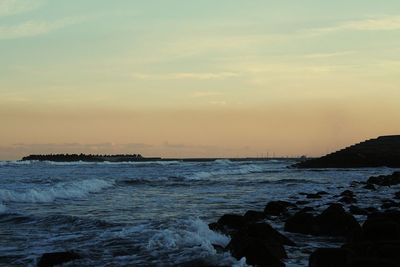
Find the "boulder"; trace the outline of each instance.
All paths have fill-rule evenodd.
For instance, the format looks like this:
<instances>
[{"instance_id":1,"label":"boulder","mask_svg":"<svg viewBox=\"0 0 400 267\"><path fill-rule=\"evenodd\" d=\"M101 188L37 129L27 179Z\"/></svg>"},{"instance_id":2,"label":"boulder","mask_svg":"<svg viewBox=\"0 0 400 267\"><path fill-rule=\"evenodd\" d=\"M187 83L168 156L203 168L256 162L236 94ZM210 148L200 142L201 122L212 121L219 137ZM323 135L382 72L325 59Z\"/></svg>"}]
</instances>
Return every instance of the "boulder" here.
<instances>
[{"instance_id":1,"label":"boulder","mask_svg":"<svg viewBox=\"0 0 400 267\"><path fill-rule=\"evenodd\" d=\"M361 227L355 218L344 210L342 205L338 204L331 204L328 208L315 218L318 229L318 234L322 235L333 236L347 236L352 233L356 231L361 231Z\"/></svg>"},{"instance_id":2,"label":"boulder","mask_svg":"<svg viewBox=\"0 0 400 267\"><path fill-rule=\"evenodd\" d=\"M265 214L268 215L278 216L286 212L289 206L290 207L296 207L296 205L286 201L271 201L265 206L264 211Z\"/></svg>"},{"instance_id":3,"label":"boulder","mask_svg":"<svg viewBox=\"0 0 400 267\"><path fill-rule=\"evenodd\" d=\"M365 189L375 191L376 189L374 185L370 183L368 184L367 184L364 186L362 187Z\"/></svg>"},{"instance_id":4,"label":"boulder","mask_svg":"<svg viewBox=\"0 0 400 267\"><path fill-rule=\"evenodd\" d=\"M354 197L355 196L353 192L350 190L346 190L344 191L339 195L343 197L345 196L350 197Z\"/></svg>"},{"instance_id":5,"label":"boulder","mask_svg":"<svg viewBox=\"0 0 400 267\"><path fill-rule=\"evenodd\" d=\"M265 219L266 215L264 212L254 211L255 210L250 210L245 213L244 217L246 221L251 222L261 221L261 220Z\"/></svg>"},{"instance_id":6,"label":"boulder","mask_svg":"<svg viewBox=\"0 0 400 267\"><path fill-rule=\"evenodd\" d=\"M306 198L311 199L319 199L323 197L319 194L317 193L313 194L315 193L310 193L306 195Z\"/></svg>"},{"instance_id":7,"label":"boulder","mask_svg":"<svg viewBox=\"0 0 400 267\"><path fill-rule=\"evenodd\" d=\"M394 173L390 175L386 175L374 176L370 177L367 181L368 184L371 184L383 186L390 186L400 184L400 172L394 172Z\"/></svg>"},{"instance_id":8,"label":"boulder","mask_svg":"<svg viewBox=\"0 0 400 267\"><path fill-rule=\"evenodd\" d=\"M316 225L316 221L313 215L307 212L300 211L295 214L291 217L285 222L284 230L288 232L306 234L315 234L317 230Z\"/></svg>"},{"instance_id":9,"label":"boulder","mask_svg":"<svg viewBox=\"0 0 400 267\"><path fill-rule=\"evenodd\" d=\"M389 261L371 258L358 258L360 259L355 259L350 261L347 265L346 267L398 267L398 265L394 263Z\"/></svg>"},{"instance_id":10,"label":"boulder","mask_svg":"<svg viewBox=\"0 0 400 267\"><path fill-rule=\"evenodd\" d=\"M244 216L239 215L235 214L224 214L218 221L217 223L225 228L233 229L237 230L245 226L246 225L246 221Z\"/></svg>"},{"instance_id":11,"label":"boulder","mask_svg":"<svg viewBox=\"0 0 400 267\"><path fill-rule=\"evenodd\" d=\"M319 248L310 255L309 262L309 267L344 267L350 260L351 256L351 252L348 250L341 248Z\"/></svg>"},{"instance_id":12,"label":"boulder","mask_svg":"<svg viewBox=\"0 0 400 267\"><path fill-rule=\"evenodd\" d=\"M365 209L358 207L354 205L351 205L349 208L350 213L354 214L355 215L368 215L368 211Z\"/></svg>"},{"instance_id":13,"label":"boulder","mask_svg":"<svg viewBox=\"0 0 400 267\"><path fill-rule=\"evenodd\" d=\"M38 267L52 267L56 265L60 265L64 263L79 259L82 257L80 255L74 252L70 251L65 251L67 252L58 252L46 253L42 255L37 264Z\"/></svg>"},{"instance_id":14,"label":"boulder","mask_svg":"<svg viewBox=\"0 0 400 267\"><path fill-rule=\"evenodd\" d=\"M338 200L338 201L343 203L348 204L356 203L357 201L354 197L350 196L343 196L343 197Z\"/></svg>"}]
</instances>

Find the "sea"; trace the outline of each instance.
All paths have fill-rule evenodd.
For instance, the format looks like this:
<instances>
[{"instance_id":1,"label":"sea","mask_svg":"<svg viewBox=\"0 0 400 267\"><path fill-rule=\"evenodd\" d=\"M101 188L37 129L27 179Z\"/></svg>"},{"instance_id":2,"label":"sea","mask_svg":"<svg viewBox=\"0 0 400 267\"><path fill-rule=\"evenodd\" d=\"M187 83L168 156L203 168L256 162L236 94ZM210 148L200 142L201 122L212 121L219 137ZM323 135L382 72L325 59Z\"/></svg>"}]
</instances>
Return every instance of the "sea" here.
<instances>
[{"instance_id":1,"label":"sea","mask_svg":"<svg viewBox=\"0 0 400 267\"><path fill-rule=\"evenodd\" d=\"M239 161L219 160L203 162L165 161L116 163L105 162L99 163L75 162L69 163L27 161L0 161L0 266L35 266L42 253L73 250L81 255L82 259L71 262L63 266L179 266L195 260L205 260L210 263L229 266L247 266L244 259L235 259L230 254L217 248L226 246L230 240L228 236L209 230L208 224L217 221L220 216L228 213L243 214L248 210L262 210L269 201L284 200L295 202L307 198L303 193L328 192L322 199L313 200L307 205L321 211L329 203L337 201L337 195L344 190L351 189L356 193L359 207L380 207L380 200L390 197L399 187L380 188L376 191L370 191L354 185L372 175L391 174L395 169L385 168L338 169L320 169L312 170L291 168L293 160L271 160ZM272 219L267 222L297 243L298 247L287 247L289 259L285 260L286 266L308 266L308 255L317 247L332 247L340 245L339 240L284 233L282 220Z\"/></svg>"}]
</instances>

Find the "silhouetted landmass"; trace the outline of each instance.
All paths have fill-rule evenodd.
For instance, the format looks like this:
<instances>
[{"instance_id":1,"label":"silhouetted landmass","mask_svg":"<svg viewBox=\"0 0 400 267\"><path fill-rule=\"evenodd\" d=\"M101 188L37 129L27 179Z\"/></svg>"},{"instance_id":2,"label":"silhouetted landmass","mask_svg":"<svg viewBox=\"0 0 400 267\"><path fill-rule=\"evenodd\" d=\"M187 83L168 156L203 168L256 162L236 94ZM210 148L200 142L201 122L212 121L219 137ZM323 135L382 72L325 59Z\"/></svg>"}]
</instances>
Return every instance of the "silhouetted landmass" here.
<instances>
[{"instance_id":1,"label":"silhouetted landmass","mask_svg":"<svg viewBox=\"0 0 400 267\"><path fill-rule=\"evenodd\" d=\"M299 160L299 158L287 158L289 157L275 158L252 157L242 158L172 158L150 157L144 157L139 154L129 154L107 155L78 154L46 154L42 155L30 155L22 158L22 161L41 161L64 162L77 162L81 161L86 162L124 162L147 161L171 161L194 162L207 162L219 160L240 161L255 161L278 160Z\"/></svg>"},{"instance_id":2,"label":"silhouetted landmass","mask_svg":"<svg viewBox=\"0 0 400 267\"><path fill-rule=\"evenodd\" d=\"M143 161L148 161L159 160L162 158L155 157L145 158L138 154L127 154L109 155L75 154L47 154L45 155L30 155L21 159L24 161L30 160L41 161L68 162L84 161L85 162L103 162L107 161L112 162L120 162Z\"/></svg>"},{"instance_id":3,"label":"silhouetted landmass","mask_svg":"<svg viewBox=\"0 0 400 267\"><path fill-rule=\"evenodd\" d=\"M377 138L364 141L345 148L338 151L319 158L311 159L296 164L293 166L300 168L348 168L371 167L391 167L396 168L400 167L400 135L393 135L391 136L382 136Z\"/></svg>"}]
</instances>

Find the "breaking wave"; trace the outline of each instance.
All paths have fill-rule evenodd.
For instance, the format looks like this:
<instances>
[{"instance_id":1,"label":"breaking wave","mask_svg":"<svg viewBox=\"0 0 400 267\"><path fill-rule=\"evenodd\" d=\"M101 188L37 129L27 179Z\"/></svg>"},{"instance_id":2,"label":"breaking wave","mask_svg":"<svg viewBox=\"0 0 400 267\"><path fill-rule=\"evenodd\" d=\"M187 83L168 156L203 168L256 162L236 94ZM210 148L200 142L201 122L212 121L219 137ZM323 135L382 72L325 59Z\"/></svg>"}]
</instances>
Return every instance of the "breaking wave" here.
<instances>
[{"instance_id":1,"label":"breaking wave","mask_svg":"<svg viewBox=\"0 0 400 267\"><path fill-rule=\"evenodd\" d=\"M43 188L37 188L25 190L16 190L0 189L0 201L7 202L18 202L41 203L52 202L56 199L78 199L86 197L91 193L96 193L101 191L114 185L114 181L108 181L97 179L89 179L87 180L78 181L70 183L60 183L54 186Z\"/></svg>"},{"instance_id":2,"label":"breaking wave","mask_svg":"<svg viewBox=\"0 0 400 267\"><path fill-rule=\"evenodd\" d=\"M7 209L7 208L4 204L0 202L0 214L5 212Z\"/></svg>"}]
</instances>

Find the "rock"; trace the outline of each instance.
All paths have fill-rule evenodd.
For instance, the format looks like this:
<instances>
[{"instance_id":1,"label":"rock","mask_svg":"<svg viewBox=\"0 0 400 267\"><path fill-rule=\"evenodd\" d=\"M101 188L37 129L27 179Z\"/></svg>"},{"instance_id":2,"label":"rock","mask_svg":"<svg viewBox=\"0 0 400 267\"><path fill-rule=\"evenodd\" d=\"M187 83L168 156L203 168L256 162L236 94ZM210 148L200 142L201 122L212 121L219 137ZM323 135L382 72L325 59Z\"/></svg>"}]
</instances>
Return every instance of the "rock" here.
<instances>
[{"instance_id":1,"label":"rock","mask_svg":"<svg viewBox=\"0 0 400 267\"><path fill-rule=\"evenodd\" d=\"M389 200L385 200L381 206L382 209L398 208L400 207L400 203L394 202L396 201Z\"/></svg>"},{"instance_id":2,"label":"rock","mask_svg":"<svg viewBox=\"0 0 400 267\"><path fill-rule=\"evenodd\" d=\"M340 195L340 196L345 197L345 196L350 197L354 197L355 196L353 192L350 190L347 190L343 191Z\"/></svg>"},{"instance_id":3,"label":"rock","mask_svg":"<svg viewBox=\"0 0 400 267\"><path fill-rule=\"evenodd\" d=\"M233 214L225 214L219 219L217 223L225 228L227 227L228 228L237 230L245 226L246 225L246 221L244 217L244 216Z\"/></svg>"},{"instance_id":4,"label":"rock","mask_svg":"<svg viewBox=\"0 0 400 267\"><path fill-rule=\"evenodd\" d=\"M395 193L395 197L393 198L397 199L400 199L400 191L396 192Z\"/></svg>"},{"instance_id":5,"label":"rock","mask_svg":"<svg viewBox=\"0 0 400 267\"><path fill-rule=\"evenodd\" d=\"M276 243L284 245L295 246L295 243L285 236L276 230L270 225L267 223L255 223L253 224L249 224L244 230L246 234L246 235L266 241L269 243Z\"/></svg>"},{"instance_id":6,"label":"rock","mask_svg":"<svg viewBox=\"0 0 400 267\"><path fill-rule=\"evenodd\" d=\"M309 213L300 211L295 214L291 217L285 222L284 230L288 232L306 234L315 234L317 230L316 225L316 221L313 215Z\"/></svg>"},{"instance_id":7,"label":"rock","mask_svg":"<svg viewBox=\"0 0 400 267\"><path fill-rule=\"evenodd\" d=\"M214 222L215 223L212 223L208 224L209 229L213 231L222 232L224 232L224 228L223 226L219 224Z\"/></svg>"},{"instance_id":8,"label":"rock","mask_svg":"<svg viewBox=\"0 0 400 267\"><path fill-rule=\"evenodd\" d=\"M298 200L300 201L296 201L296 205L305 205L310 203L310 201L304 201Z\"/></svg>"},{"instance_id":9,"label":"rock","mask_svg":"<svg viewBox=\"0 0 400 267\"><path fill-rule=\"evenodd\" d=\"M365 189L375 191L376 189L374 185L372 184L366 184L366 185L362 187Z\"/></svg>"},{"instance_id":10,"label":"rock","mask_svg":"<svg viewBox=\"0 0 400 267\"><path fill-rule=\"evenodd\" d=\"M394 173L390 175L386 175L374 176L370 177L367 181L368 184L373 184L383 186L390 186L400 184L400 172L394 172Z\"/></svg>"},{"instance_id":11,"label":"rock","mask_svg":"<svg viewBox=\"0 0 400 267\"><path fill-rule=\"evenodd\" d=\"M249 224L234 235L227 247L235 258L238 260L245 256L247 264L265 266L286 266L279 260L287 258L286 252L283 245L295 245L295 243L274 229L268 223L256 223L252 224Z\"/></svg>"},{"instance_id":12,"label":"rock","mask_svg":"<svg viewBox=\"0 0 400 267\"><path fill-rule=\"evenodd\" d=\"M343 196L343 197L338 200L338 201L343 203L348 204L356 203L357 201L354 197L350 196Z\"/></svg>"},{"instance_id":13,"label":"rock","mask_svg":"<svg viewBox=\"0 0 400 267\"><path fill-rule=\"evenodd\" d=\"M392 241L400 240L400 225L396 222L389 219L367 219L364 223L362 227L363 239L374 242L383 241L387 241L394 240Z\"/></svg>"},{"instance_id":14,"label":"rock","mask_svg":"<svg viewBox=\"0 0 400 267\"><path fill-rule=\"evenodd\" d=\"M311 199L318 199L322 198L322 196L318 194L310 193L311 194L307 194L306 197L306 198Z\"/></svg>"},{"instance_id":15,"label":"rock","mask_svg":"<svg viewBox=\"0 0 400 267\"><path fill-rule=\"evenodd\" d=\"M320 191L316 193L319 195L328 195L329 193L325 191Z\"/></svg>"},{"instance_id":16,"label":"rock","mask_svg":"<svg viewBox=\"0 0 400 267\"><path fill-rule=\"evenodd\" d=\"M393 263L389 261L382 260L370 258L362 258L360 259L355 259L349 262L349 264L345 267L398 267L398 265Z\"/></svg>"},{"instance_id":17,"label":"rock","mask_svg":"<svg viewBox=\"0 0 400 267\"><path fill-rule=\"evenodd\" d=\"M360 208L354 205L351 205L349 208L350 213L354 214L355 215L368 215L368 211L365 209Z\"/></svg>"},{"instance_id":18,"label":"rock","mask_svg":"<svg viewBox=\"0 0 400 267\"><path fill-rule=\"evenodd\" d=\"M46 253L42 255L38 263L37 264L38 267L51 267L75 260L80 258L82 257L78 254L74 252L70 251L65 251L67 252L58 252Z\"/></svg>"},{"instance_id":19,"label":"rock","mask_svg":"<svg viewBox=\"0 0 400 267\"><path fill-rule=\"evenodd\" d=\"M254 222L262 220L266 217L264 212L254 211L255 210L250 210L246 212L244 216L245 220L249 222Z\"/></svg>"},{"instance_id":20,"label":"rock","mask_svg":"<svg viewBox=\"0 0 400 267\"><path fill-rule=\"evenodd\" d=\"M361 231L361 228L356 219L352 215L348 213L344 210L342 205L338 204L332 204L318 216L315 218L318 228L318 234L322 235L333 236L346 236L351 233L355 231Z\"/></svg>"},{"instance_id":21,"label":"rock","mask_svg":"<svg viewBox=\"0 0 400 267\"><path fill-rule=\"evenodd\" d=\"M313 207L304 207L304 208L299 211L301 212L311 212L315 210Z\"/></svg>"},{"instance_id":22,"label":"rock","mask_svg":"<svg viewBox=\"0 0 400 267\"><path fill-rule=\"evenodd\" d=\"M283 246L279 244L269 244L263 240L256 238L248 236L242 233L237 233L232 239L228 245L229 250L230 249L232 256L239 260L244 257L246 257L246 263L250 265L264 266L279 267L283 267L286 265L280 261L280 260L286 257L286 254Z\"/></svg>"},{"instance_id":23,"label":"rock","mask_svg":"<svg viewBox=\"0 0 400 267\"><path fill-rule=\"evenodd\" d=\"M310 255L309 262L309 267L341 267L346 266L347 262L349 262L351 257L351 253L347 250L342 248L319 248Z\"/></svg>"},{"instance_id":24,"label":"rock","mask_svg":"<svg viewBox=\"0 0 400 267\"><path fill-rule=\"evenodd\" d=\"M272 201L268 203L264 209L264 213L267 215L279 216L280 215L286 212L288 207L295 207L295 205L289 202L283 201Z\"/></svg>"},{"instance_id":25,"label":"rock","mask_svg":"<svg viewBox=\"0 0 400 267\"><path fill-rule=\"evenodd\" d=\"M214 264L210 262L209 262L205 259L197 259L188 262L182 263L177 265L177 267L228 267L228 265L220 265Z\"/></svg>"}]
</instances>

